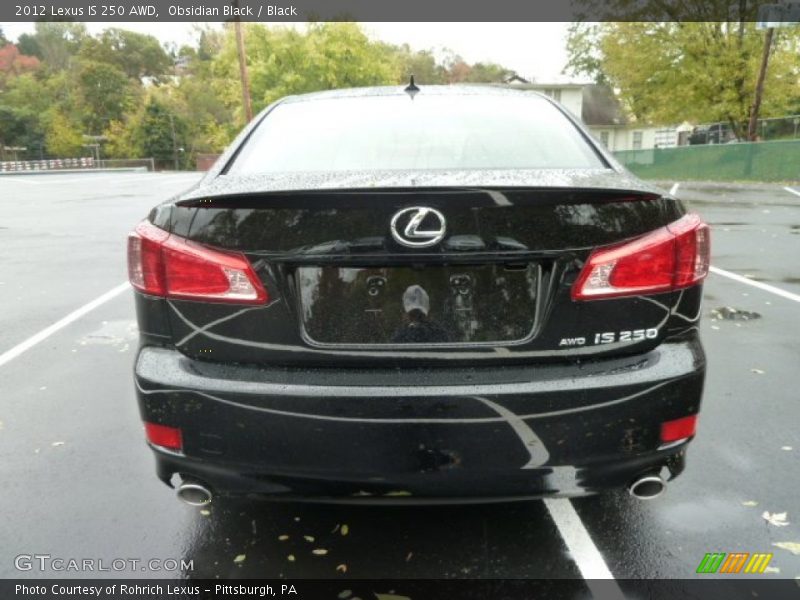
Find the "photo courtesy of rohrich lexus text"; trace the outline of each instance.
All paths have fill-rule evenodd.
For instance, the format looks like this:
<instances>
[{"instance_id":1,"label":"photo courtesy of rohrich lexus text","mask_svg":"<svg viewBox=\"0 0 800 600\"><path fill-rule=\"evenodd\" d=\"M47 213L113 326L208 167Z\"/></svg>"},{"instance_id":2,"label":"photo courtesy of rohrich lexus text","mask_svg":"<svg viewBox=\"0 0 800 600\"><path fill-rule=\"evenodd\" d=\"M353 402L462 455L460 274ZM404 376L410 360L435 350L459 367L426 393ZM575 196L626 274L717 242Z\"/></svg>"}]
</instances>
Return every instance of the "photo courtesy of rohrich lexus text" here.
<instances>
[{"instance_id":1,"label":"photo courtesy of rohrich lexus text","mask_svg":"<svg viewBox=\"0 0 800 600\"><path fill-rule=\"evenodd\" d=\"M800 1L575 1L562 4L369 3L310 0L280 7L255 0L64 2L0 5L0 476L0 598L119 600L266 598L365 600L775 598L800 598L800 409L795 388L800 345Z\"/></svg>"}]
</instances>

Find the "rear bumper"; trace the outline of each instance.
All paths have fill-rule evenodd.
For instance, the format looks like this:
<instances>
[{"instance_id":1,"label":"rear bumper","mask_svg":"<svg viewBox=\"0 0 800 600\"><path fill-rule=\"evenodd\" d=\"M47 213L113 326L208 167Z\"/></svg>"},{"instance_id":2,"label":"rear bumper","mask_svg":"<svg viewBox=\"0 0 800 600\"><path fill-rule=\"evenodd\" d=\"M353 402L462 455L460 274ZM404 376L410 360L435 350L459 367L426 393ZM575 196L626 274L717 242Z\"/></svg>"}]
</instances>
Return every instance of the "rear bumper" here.
<instances>
[{"instance_id":1,"label":"rear bumper","mask_svg":"<svg viewBox=\"0 0 800 600\"><path fill-rule=\"evenodd\" d=\"M184 443L183 456L155 449L159 477L167 483L174 473L203 481L218 494L250 494L338 501L473 501L552 496L576 496L627 485L636 475L668 467L674 477L683 469L687 440L663 448L659 439L660 423L699 412L706 361L698 339L663 344L647 354L576 365L466 369L335 369L269 369L194 361L169 348L145 347L140 350L135 371L138 397L143 420L182 428Z\"/></svg>"}]
</instances>

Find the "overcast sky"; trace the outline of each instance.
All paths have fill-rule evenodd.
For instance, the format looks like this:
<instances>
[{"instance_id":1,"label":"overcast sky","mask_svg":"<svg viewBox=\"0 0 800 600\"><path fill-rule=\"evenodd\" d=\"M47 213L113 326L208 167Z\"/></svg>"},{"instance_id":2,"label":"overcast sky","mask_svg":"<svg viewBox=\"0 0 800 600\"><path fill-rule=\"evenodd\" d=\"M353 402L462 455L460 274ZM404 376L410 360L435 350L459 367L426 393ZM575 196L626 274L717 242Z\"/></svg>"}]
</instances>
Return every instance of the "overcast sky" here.
<instances>
[{"instance_id":1,"label":"overcast sky","mask_svg":"<svg viewBox=\"0 0 800 600\"><path fill-rule=\"evenodd\" d=\"M517 71L520 75L544 83L566 81L572 79L560 73L566 61L565 45L568 23L364 23L365 30L371 37L395 44L407 43L415 50L431 49L437 51L447 48L460 55L468 62L494 62ZM109 26L120 27L154 35L161 41L180 45L193 43L197 37L193 23L87 23L90 33L96 33ZM34 23L0 23L1 27L8 38L14 40L22 33L33 32Z\"/></svg>"}]
</instances>

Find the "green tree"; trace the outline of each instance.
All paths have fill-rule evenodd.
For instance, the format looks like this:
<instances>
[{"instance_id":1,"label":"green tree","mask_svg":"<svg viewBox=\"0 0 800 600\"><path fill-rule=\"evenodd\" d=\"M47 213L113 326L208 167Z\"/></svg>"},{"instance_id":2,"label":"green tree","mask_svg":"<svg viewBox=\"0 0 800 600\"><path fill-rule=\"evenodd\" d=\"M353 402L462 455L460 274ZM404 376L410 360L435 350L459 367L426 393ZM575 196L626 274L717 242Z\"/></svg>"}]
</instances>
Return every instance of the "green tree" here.
<instances>
[{"instance_id":1,"label":"green tree","mask_svg":"<svg viewBox=\"0 0 800 600\"><path fill-rule=\"evenodd\" d=\"M82 44L86 40L88 35L84 24L65 22L46 22L40 21L35 24L35 31L30 42L26 37L23 53L35 56L45 63L50 70L55 71L66 69L77 54Z\"/></svg>"},{"instance_id":2,"label":"green tree","mask_svg":"<svg viewBox=\"0 0 800 600\"><path fill-rule=\"evenodd\" d=\"M81 131L79 126L62 113L57 111L54 111L49 114L45 139L46 146L49 154L55 156L65 158L69 158L81 156L84 152L83 146L84 142Z\"/></svg>"},{"instance_id":3,"label":"green tree","mask_svg":"<svg viewBox=\"0 0 800 600\"><path fill-rule=\"evenodd\" d=\"M144 156L153 158L169 166L178 158L180 164L182 161L180 149L185 145L186 126L182 119L171 111L165 104L152 99L145 107L137 132Z\"/></svg>"},{"instance_id":4,"label":"green tree","mask_svg":"<svg viewBox=\"0 0 800 600\"><path fill-rule=\"evenodd\" d=\"M173 63L170 57L155 37L148 35L117 28L109 28L104 31L96 38L89 38L85 40L80 49L80 56L86 60L105 63L115 67L124 73L130 78L138 80L144 77L161 78L170 72Z\"/></svg>"},{"instance_id":5,"label":"green tree","mask_svg":"<svg viewBox=\"0 0 800 600\"><path fill-rule=\"evenodd\" d=\"M36 38L35 35L24 33L18 37L17 45L21 53L30 56L34 56L42 60L42 53Z\"/></svg>"},{"instance_id":6,"label":"green tree","mask_svg":"<svg viewBox=\"0 0 800 600\"><path fill-rule=\"evenodd\" d=\"M124 72L109 64L99 62L82 60L77 69L76 78L81 101L82 114L87 133L94 134L103 131L112 120L119 120L133 107L136 96L136 90L131 82Z\"/></svg>"},{"instance_id":7,"label":"green tree","mask_svg":"<svg viewBox=\"0 0 800 600\"><path fill-rule=\"evenodd\" d=\"M588 75L615 88L627 109L640 121L653 123L704 122L724 121L730 124L738 137L745 137L764 39L752 22L608 22L594 25L577 24L571 28L568 43L569 61L568 70L574 74ZM785 30L778 35L772 52L761 113L764 117L784 115L800 95L797 78L800 61L797 32Z\"/></svg>"}]
</instances>

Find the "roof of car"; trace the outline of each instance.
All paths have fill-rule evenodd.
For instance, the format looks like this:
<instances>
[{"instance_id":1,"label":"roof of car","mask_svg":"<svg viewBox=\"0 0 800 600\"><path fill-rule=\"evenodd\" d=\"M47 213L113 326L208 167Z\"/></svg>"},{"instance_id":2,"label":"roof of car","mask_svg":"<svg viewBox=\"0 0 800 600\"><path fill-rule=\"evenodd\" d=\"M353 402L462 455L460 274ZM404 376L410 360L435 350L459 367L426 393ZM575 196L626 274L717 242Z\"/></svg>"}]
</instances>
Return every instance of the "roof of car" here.
<instances>
[{"instance_id":1,"label":"roof of car","mask_svg":"<svg viewBox=\"0 0 800 600\"><path fill-rule=\"evenodd\" d=\"M444 96L523 96L544 97L540 93L528 90L521 90L498 84L465 84L443 85L426 85L422 83L415 83L419 90L416 94ZM351 88L314 92L286 97L282 102L297 102L332 99L377 96L400 96L408 94L406 90L407 84L402 85Z\"/></svg>"}]
</instances>

